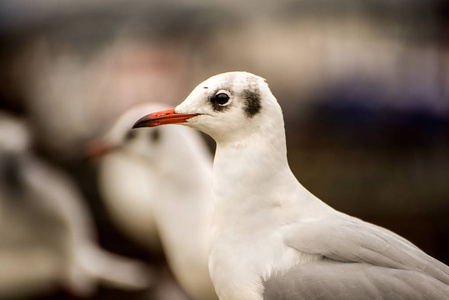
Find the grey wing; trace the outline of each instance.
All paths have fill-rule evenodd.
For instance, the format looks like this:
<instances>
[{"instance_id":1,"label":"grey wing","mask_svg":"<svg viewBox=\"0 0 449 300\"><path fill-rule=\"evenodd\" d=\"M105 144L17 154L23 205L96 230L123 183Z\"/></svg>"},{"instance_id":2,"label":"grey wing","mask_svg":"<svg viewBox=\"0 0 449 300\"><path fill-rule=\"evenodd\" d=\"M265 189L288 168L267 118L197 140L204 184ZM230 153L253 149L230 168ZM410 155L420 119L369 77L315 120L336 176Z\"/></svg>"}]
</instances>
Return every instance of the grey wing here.
<instances>
[{"instance_id":1,"label":"grey wing","mask_svg":"<svg viewBox=\"0 0 449 300\"><path fill-rule=\"evenodd\" d=\"M348 300L381 299L449 299L449 286L420 272L416 271L393 269L381 267L360 263L345 263L326 260L319 262L297 265L285 274L272 277L264 282L264 300L282 300L319 299L323 300L342 299Z\"/></svg>"},{"instance_id":2,"label":"grey wing","mask_svg":"<svg viewBox=\"0 0 449 300\"><path fill-rule=\"evenodd\" d=\"M332 260L343 262L353 262L364 263L389 268L418 271L435 278L446 284L449 284L449 267L428 255L407 240L386 229L343 214L339 213L326 220L324 219L319 221L298 223L287 226L283 229L283 236L286 244L302 252L317 254Z\"/></svg>"}]
</instances>

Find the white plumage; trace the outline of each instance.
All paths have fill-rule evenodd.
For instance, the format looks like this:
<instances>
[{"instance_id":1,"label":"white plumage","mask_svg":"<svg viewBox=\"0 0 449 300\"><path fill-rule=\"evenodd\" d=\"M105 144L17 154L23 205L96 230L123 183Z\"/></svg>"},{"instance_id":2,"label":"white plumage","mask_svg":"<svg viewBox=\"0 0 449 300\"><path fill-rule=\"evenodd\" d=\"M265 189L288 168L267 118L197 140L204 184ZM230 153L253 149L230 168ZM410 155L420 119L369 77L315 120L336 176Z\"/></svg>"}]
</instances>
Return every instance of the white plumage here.
<instances>
[{"instance_id":1,"label":"white plumage","mask_svg":"<svg viewBox=\"0 0 449 300\"><path fill-rule=\"evenodd\" d=\"M241 72L232 72L214 76L197 86L182 104L173 109L150 114L137 121L134 127L141 127L180 123L207 133L217 141L217 147L214 163L214 198L213 231L209 264L212 280L220 299L246 299L250 300L275 299L444 299L449 297L449 268L426 254L408 241L392 232L336 211L314 196L299 183L289 168L286 153L286 144L282 111L264 79L249 73Z\"/></svg>"}]
</instances>

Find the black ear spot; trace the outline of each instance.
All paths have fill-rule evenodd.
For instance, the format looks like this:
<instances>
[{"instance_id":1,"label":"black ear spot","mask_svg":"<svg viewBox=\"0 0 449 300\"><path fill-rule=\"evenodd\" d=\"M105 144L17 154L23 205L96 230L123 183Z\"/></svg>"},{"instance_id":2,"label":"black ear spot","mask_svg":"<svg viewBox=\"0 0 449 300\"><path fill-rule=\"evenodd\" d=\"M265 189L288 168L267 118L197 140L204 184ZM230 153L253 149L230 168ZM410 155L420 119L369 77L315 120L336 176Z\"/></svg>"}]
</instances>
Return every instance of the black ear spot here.
<instances>
[{"instance_id":1,"label":"black ear spot","mask_svg":"<svg viewBox=\"0 0 449 300\"><path fill-rule=\"evenodd\" d=\"M244 110L247 116L251 118L253 117L260 112L261 108L261 104L260 95L259 89L258 88L254 90L246 90L243 95L245 99L245 103Z\"/></svg>"},{"instance_id":2,"label":"black ear spot","mask_svg":"<svg viewBox=\"0 0 449 300\"><path fill-rule=\"evenodd\" d=\"M161 136L160 129L154 128L156 129L151 130L150 135L150 140L153 142L158 142L160 140Z\"/></svg>"}]
</instances>

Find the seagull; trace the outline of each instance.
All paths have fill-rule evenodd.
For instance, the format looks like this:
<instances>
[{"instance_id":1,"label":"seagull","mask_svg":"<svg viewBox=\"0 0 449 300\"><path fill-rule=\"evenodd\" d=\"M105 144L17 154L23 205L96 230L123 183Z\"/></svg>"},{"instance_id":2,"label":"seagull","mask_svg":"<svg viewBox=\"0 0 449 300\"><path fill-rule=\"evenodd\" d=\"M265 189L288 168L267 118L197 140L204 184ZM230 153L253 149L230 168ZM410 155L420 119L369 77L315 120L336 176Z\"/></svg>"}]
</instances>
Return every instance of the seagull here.
<instances>
[{"instance_id":1,"label":"seagull","mask_svg":"<svg viewBox=\"0 0 449 300\"><path fill-rule=\"evenodd\" d=\"M158 248L159 239L171 270L180 285L190 296L200 300L210 300L217 299L210 277L208 268L209 238L209 227L212 208L212 155L201 135L196 131L186 127L172 126L136 131L130 129L134 121L148 111L166 108L161 104L148 103L134 106L121 115L103 137L93 141L88 147L89 157L99 156L100 162L98 175L102 198L111 219L127 235L154 253Z\"/></svg>"},{"instance_id":2,"label":"seagull","mask_svg":"<svg viewBox=\"0 0 449 300\"><path fill-rule=\"evenodd\" d=\"M93 221L87 208L83 205L84 201L69 176L54 166L37 157L31 150L32 137L24 121L4 112L0 112L0 267L0 299L26 299L54 292L61 288L77 296L84 297L93 296L99 283L107 284L116 288L133 290L146 288L152 283L152 279L145 265L138 261L111 253L99 247L96 239Z\"/></svg>"},{"instance_id":3,"label":"seagull","mask_svg":"<svg viewBox=\"0 0 449 300\"><path fill-rule=\"evenodd\" d=\"M214 209L212 218L211 247L209 258L209 269L216 292L221 300L302 299L449 299L449 267L428 255L404 238L386 229L335 210L316 197L298 182L288 164L283 116L281 108L264 78L245 72L230 72L214 76L199 84L183 102L175 108L145 115L135 123L134 128L159 126L165 124L180 124L197 129L211 136L217 144L213 168Z\"/></svg>"}]
</instances>

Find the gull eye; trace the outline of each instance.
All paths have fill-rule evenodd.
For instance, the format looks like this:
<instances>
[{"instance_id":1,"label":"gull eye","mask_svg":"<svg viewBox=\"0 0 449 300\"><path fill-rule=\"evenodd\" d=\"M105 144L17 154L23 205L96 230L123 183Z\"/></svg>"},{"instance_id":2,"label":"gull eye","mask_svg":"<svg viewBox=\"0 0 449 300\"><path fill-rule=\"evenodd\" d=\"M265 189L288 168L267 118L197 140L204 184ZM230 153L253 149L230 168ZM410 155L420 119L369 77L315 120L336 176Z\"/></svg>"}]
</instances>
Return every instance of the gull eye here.
<instances>
[{"instance_id":1,"label":"gull eye","mask_svg":"<svg viewBox=\"0 0 449 300\"><path fill-rule=\"evenodd\" d=\"M230 98L227 94L223 93L220 93L216 95L216 101L219 105L223 105L227 104Z\"/></svg>"},{"instance_id":2,"label":"gull eye","mask_svg":"<svg viewBox=\"0 0 449 300\"><path fill-rule=\"evenodd\" d=\"M231 102L231 98L229 92L224 91L220 91L216 93L211 100L215 103L220 106L226 106L230 104Z\"/></svg>"},{"instance_id":3,"label":"gull eye","mask_svg":"<svg viewBox=\"0 0 449 300\"><path fill-rule=\"evenodd\" d=\"M151 141L154 142L158 142L160 139L160 130L158 129L153 129L155 130L151 130L150 136L149 136Z\"/></svg>"},{"instance_id":4,"label":"gull eye","mask_svg":"<svg viewBox=\"0 0 449 300\"><path fill-rule=\"evenodd\" d=\"M125 138L126 142L127 141L134 139L136 136L136 132L132 130L129 130L126 135Z\"/></svg>"}]
</instances>

